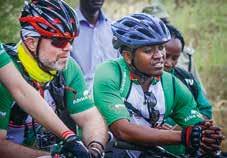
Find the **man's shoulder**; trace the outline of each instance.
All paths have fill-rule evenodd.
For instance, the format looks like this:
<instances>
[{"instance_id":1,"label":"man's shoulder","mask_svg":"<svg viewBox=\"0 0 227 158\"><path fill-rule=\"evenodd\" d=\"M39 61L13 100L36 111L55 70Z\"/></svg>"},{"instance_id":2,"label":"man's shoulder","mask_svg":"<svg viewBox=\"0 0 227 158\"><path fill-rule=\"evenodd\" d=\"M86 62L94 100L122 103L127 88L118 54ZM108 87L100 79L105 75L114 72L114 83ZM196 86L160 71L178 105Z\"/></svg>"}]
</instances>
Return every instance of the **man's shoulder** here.
<instances>
[{"instance_id":1,"label":"man's shoulder","mask_svg":"<svg viewBox=\"0 0 227 158\"><path fill-rule=\"evenodd\" d=\"M69 57L67 64L64 70L63 69L63 74L64 78L68 84L69 83L70 83L75 80L76 81L78 81L74 79L77 78L83 78L83 74L81 69L77 62L71 57Z\"/></svg>"}]
</instances>

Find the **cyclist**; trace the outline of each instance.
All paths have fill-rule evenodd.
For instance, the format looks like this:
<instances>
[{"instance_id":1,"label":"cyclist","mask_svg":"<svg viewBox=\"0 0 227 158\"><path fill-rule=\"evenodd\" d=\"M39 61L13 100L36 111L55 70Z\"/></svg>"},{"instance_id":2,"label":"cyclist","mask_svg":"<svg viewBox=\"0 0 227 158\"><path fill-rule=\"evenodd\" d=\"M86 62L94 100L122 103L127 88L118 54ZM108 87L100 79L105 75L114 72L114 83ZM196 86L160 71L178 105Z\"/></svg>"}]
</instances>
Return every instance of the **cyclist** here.
<instances>
[{"instance_id":1,"label":"cyclist","mask_svg":"<svg viewBox=\"0 0 227 158\"><path fill-rule=\"evenodd\" d=\"M35 87L63 121L73 131L65 131L61 136L65 139L63 148L63 152L70 152L78 157L88 157L90 153L93 157L101 157L106 140L107 133L104 121L95 106L90 96L87 91L82 73L78 66L69 56L72 40L79 34L78 25L78 20L74 11L63 0L34 0L30 2L26 2L19 20L21 25L21 41L16 45L4 45L4 47L14 63L28 83ZM0 109L4 108L6 113L4 118L1 118L0 125L2 139L8 139L15 143L36 147L47 150L58 141L53 134L41 126L31 117L21 109L17 105L6 89L1 84L0 89L1 93L0 102ZM32 149L25 153L21 152L22 148L13 143L12 147L6 146L3 148L1 147L2 152L7 153L9 157L36 157L42 155L41 153L38 154ZM76 127L76 123L82 130L82 139L85 145L74 134Z\"/></svg>"},{"instance_id":2,"label":"cyclist","mask_svg":"<svg viewBox=\"0 0 227 158\"><path fill-rule=\"evenodd\" d=\"M124 17L113 24L112 29L114 35L113 42L114 47L119 50L123 57L119 59L106 62L99 66L96 72L94 82L94 97L95 103L104 117L113 135L118 139L133 143L142 144L149 146L169 144L183 144L188 148L197 150L200 147L207 152L215 152L220 149L220 144L223 138L220 128L216 127L211 121L205 121L197 110L195 101L189 90L176 78L172 75L163 71L164 66L165 50L164 44L170 39L170 34L164 23L159 19L143 13L139 13ZM176 123L183 127L182 131L167 130L152 128L161 125L165 117L172 117ZM142 156L140 151L124 151L114 157L137 157ZM216 134L212 135L206 134L211 132L215 133L216 130Z\"/></svg>"},{"instance_id":3,"label":"cyclist","mask_svg":"<svg viewBox=\"0 0 227 158\"><path fill-rule=\"evenodd\" d=\"M176 76L179 79L186 85L193 95L195 100L196 100L197 105L200 112L206 119L211 119L212 117L212 109L211 105L203 92L201 87L199 81L196 80L192 74L177 66L178 61L180 54L184 48L184 39L179 30L172 25L168 24L166 25L169 30L171 35L171 39L170 41L166 43L166 59L164 65L164 67L165 71L169 72Z\"/></svg>"},{"instance_id":4,"label":"cyclist","mask_svg":"<svg viewBox=\"0 0 227 158\"><path fill-rule=\"evenodd\" d=\"M59 119L53 111L37 92L24 80L11 61L10 58L5 51L2 44L0 44L0 80L3 85L7 88L18 103L18 105L34 117L38 122L42 124L49 129L53 131L56 135L60 137L62 132L63 133L69 130ZM1 130L0 135L0 149L1 157L10 157L10 155L7 151L3 153L4 148L8 148L10 145L12 151L15 152L14 147L17 148L20 146L14 145L13 144L6 140L4 140L5 136L5 132ZM3 121L6 116L7 112L7 108L1 106L0 111L0 122ZM24 154L30 151L28 148L22 148L21 146L21 150L16 153ZM37 153L46 154L43 152L37 151Z\"/></svg>"}]
</instances>

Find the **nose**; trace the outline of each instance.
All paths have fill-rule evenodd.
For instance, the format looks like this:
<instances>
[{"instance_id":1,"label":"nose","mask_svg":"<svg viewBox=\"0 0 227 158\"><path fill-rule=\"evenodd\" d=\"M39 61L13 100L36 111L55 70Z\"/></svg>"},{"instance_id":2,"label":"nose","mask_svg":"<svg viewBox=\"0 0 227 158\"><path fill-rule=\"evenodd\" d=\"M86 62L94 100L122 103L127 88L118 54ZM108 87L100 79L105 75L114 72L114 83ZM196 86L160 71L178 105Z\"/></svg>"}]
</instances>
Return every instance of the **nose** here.
<instances>
[{"instance_id":1,"label":"nose","mask_svg":"<svg viewBox=\"0 0 227 158\"><path fill-rule=\"evenodd\" d=\"M164 66L170 67L171 65L171 63L169 59L166 59L164 64L166 65Z\"/></svg>"},{"instance_id":2,"label":"nose","mask_svg":"<svg viewBox=\"0 0 227 158\"><path fill-rule=\"evenodd\" d=\"M66 43L68 44L63 48L63 52L64 51L70 52L72 50L72 46L70 42Z\"/></svg>"},{"instance_id":3,"label":"nose","mask_svg":"<svg viewBox=\"0 0 227 158\"><path fill-rule=\"evenodd\" d=\"M153 58L156 59L158 59L163 58L164 54L163 55L163 50L160 50L156 48L154 55L153 53Z\"/></svg>"},{"instance_id":4,"label":"nose","mask_svg":"<svg viewBox=\"0 0 227 158\"><path fill-rule=\"evenodd\" d=\"M172 67L172 63L170 59L168 58L167 58L164 63L165 66L168 67Z\"/></svg>"}]
</instances>

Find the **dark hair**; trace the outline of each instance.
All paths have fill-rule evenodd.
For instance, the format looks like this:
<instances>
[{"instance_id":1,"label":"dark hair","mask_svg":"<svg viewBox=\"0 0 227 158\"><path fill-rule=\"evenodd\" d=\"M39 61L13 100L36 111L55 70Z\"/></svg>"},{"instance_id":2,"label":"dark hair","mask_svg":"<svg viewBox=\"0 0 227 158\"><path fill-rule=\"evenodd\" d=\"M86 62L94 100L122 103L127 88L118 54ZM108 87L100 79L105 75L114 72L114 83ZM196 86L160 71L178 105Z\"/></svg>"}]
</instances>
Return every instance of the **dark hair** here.
<instances>
[{"instance_id":1,"label":"dark hair","mask_svg":"<svg viewBox=\"0 0 227 158\"><path fill-rule=\"evenodd\" d=\"M182 47L181 51L182 50L183 51L184 50L185 42L181 32L175 27L172 25L168 23L165 23L167 27L168 28L171 35L171 38L179 39L181 43Z\"/></svg>"}]
</instances>

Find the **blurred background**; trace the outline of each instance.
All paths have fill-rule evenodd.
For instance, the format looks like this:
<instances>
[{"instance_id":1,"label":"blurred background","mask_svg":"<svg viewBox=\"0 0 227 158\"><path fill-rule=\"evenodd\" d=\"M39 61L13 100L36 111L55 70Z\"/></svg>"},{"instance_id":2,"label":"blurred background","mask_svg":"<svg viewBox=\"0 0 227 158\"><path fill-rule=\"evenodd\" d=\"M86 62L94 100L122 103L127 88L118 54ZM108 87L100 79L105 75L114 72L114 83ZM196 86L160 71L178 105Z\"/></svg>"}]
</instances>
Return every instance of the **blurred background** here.
<instances>
[{"instance_id":1,"label":"blurred background","mask_svg":"<svg viewBox=\"0 0 227 158\"><path fill-rule=\"evenodd\" d=\"M203 83L207 92L208 98L213 102L214 108L214 118L217 123L222 126L227 138L227 119L224 119L224 116L227 116L227 0L159 0L165 7L170 16L171 23L178 27L183 34L187 44L195 48L195 53L194 58ZM24 0L0 0L0 42L17 42L19 38L19 24L17 19L24 2ZM136 12L140 12L146 6L150 5L153 0L106 0L104 6L104 10L106 14L110 19L115 20L125 15ZM74 8L78 7L78 0L65 0ZM224 141L224 147L227 152L227 141Z\"/></svg>"}]
</instances>

